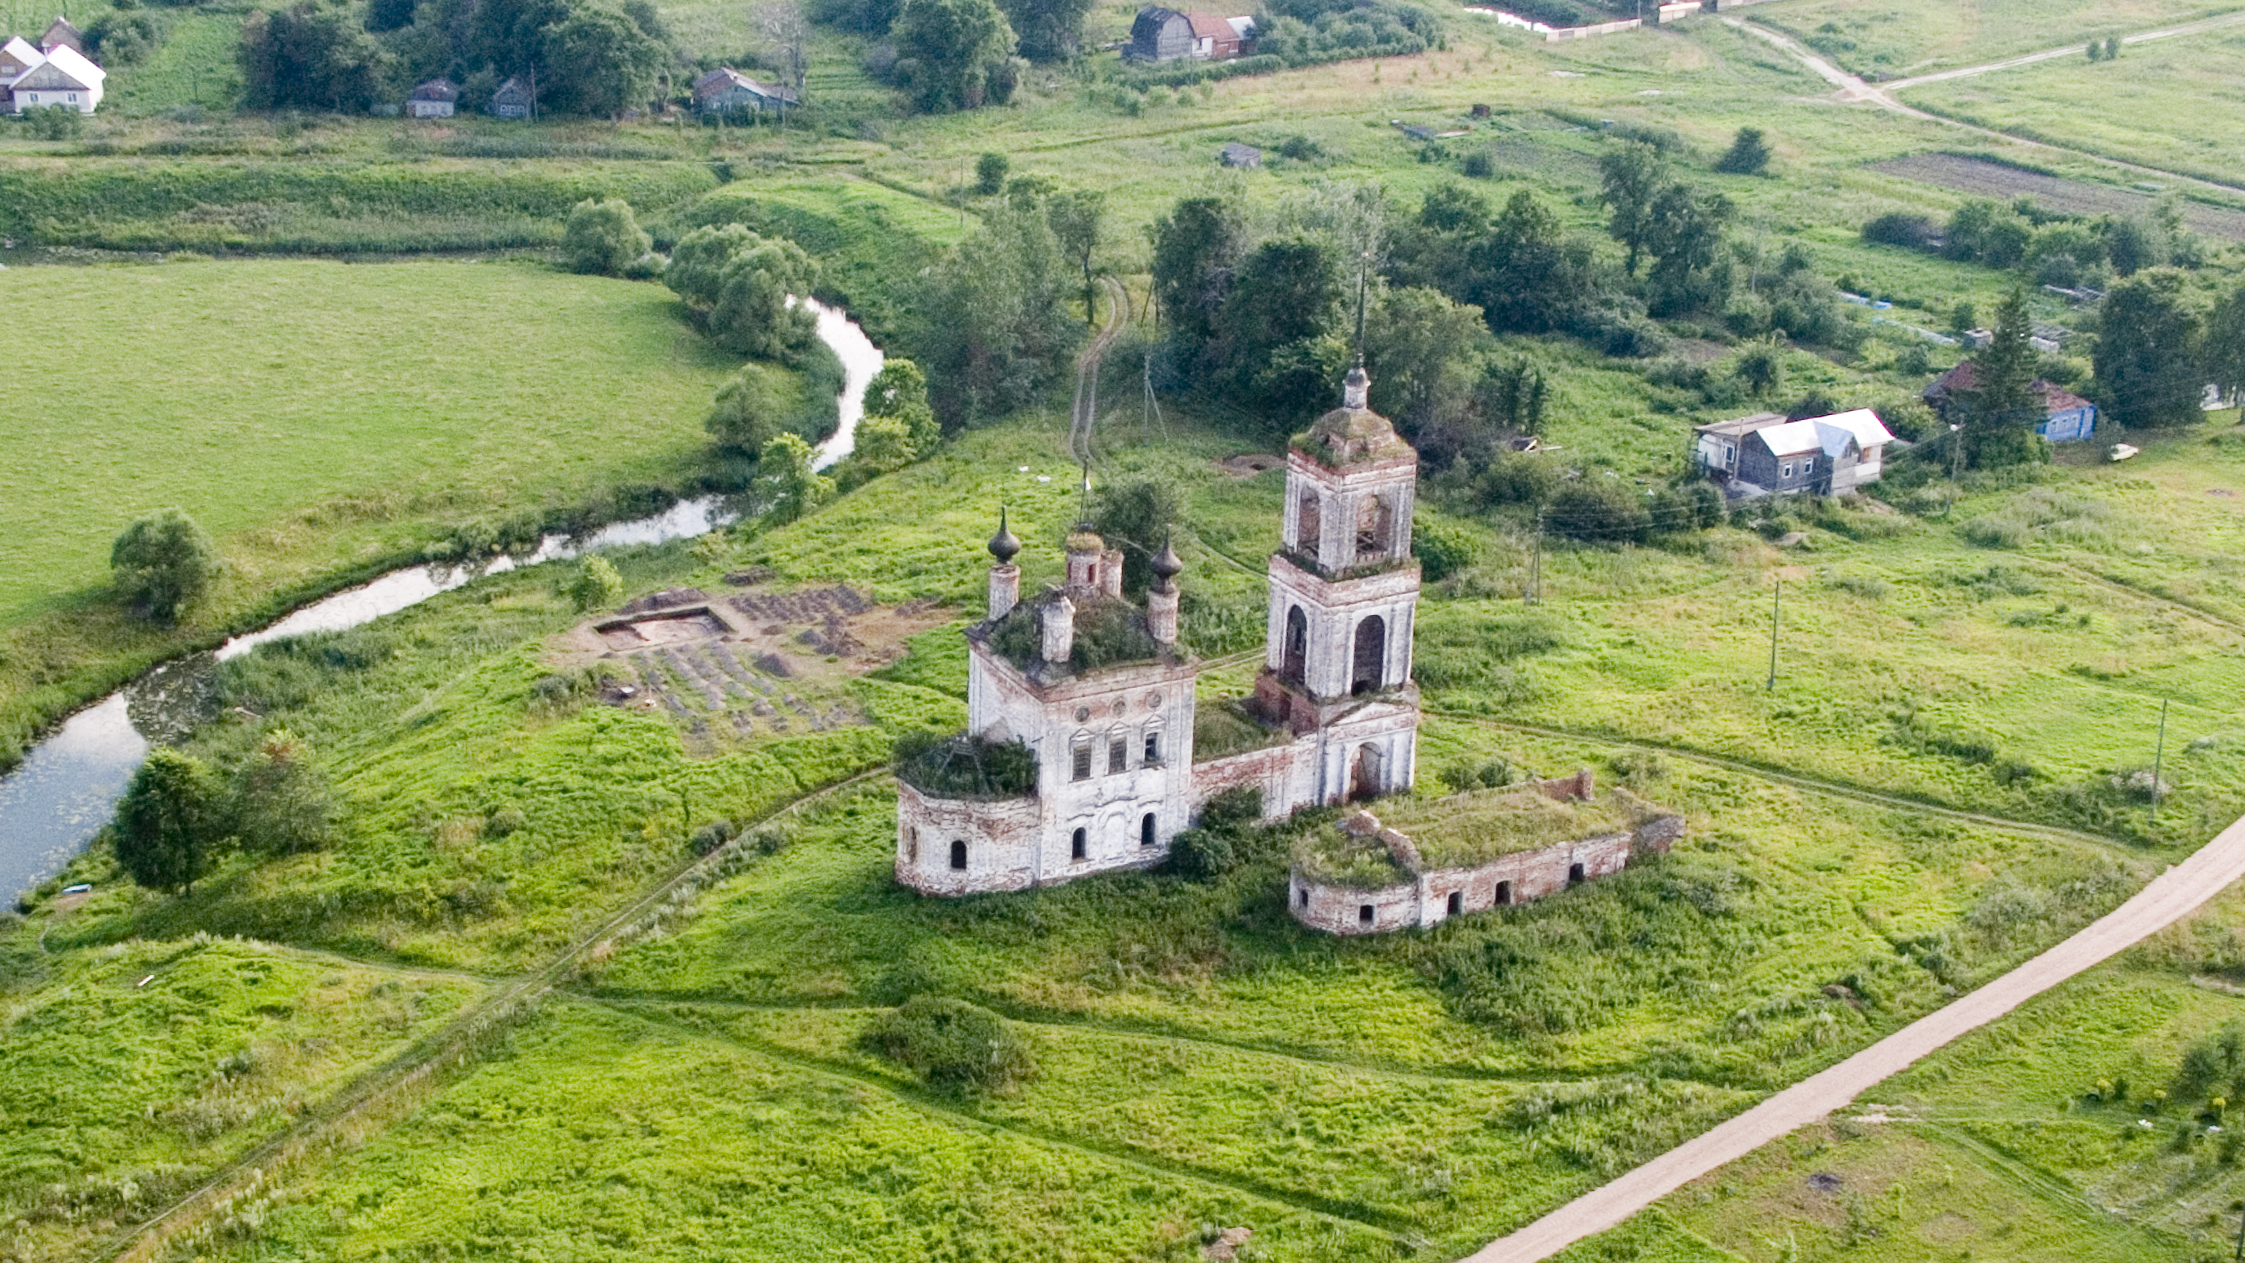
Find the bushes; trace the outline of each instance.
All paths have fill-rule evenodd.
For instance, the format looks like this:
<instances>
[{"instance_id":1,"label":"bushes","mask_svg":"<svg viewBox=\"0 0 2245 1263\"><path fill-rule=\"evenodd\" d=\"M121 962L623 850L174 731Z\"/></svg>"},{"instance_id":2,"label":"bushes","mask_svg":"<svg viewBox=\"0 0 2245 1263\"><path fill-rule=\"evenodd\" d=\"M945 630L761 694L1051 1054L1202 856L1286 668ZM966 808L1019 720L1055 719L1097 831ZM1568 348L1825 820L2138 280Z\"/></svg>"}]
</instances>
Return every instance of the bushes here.
<instances>
[{"instance_id":1,"label":"bushes","mask_svg":"<svg viewBox=\"0 0 2245 1263\"><path fill-rule=\"evenodd\" d=\"M214 541L183 511L173 507L137 520L118 537L113 546L111 560L114 581L119 592L139 615L161 623L171 623L183 608L198 601L223 566Z\"/></svg>"},{"instance_id":2,"label":"bushes","mask_svg":"<svg viewBox=\"0 0 2245 1263\"><path fill-rule=\"evenodd\" d=\"M157 748L135 774L117 808L116 822L111 833L115 857L136 884L169 892L187 890L215 864L224 835L224 810L221 792L209 768L196 758L169 748Z\"/></svg>"},{"instance_id":3,"label":"bushes","mask_svg":"<svg viewBox=\"0 0 2245 1263\"><path fill-rule=\"evenodd\" d=\"M1263 814L1263 800L1260 788L1250 785L1235 787L1215 795L1203 804L1195 826L1179 833L1172 840L1169 855L1169 867L1182 876L1201 882L1213 881L1234 871L1247 859L1249 837Z\"/></svg>"},{"instance_id":4,"label":"bushes","mask_svg":"<svg viewBox=\"0 0 2245 1263\"><path fill-rule=\"evenodd\" d=\"M1034 1067L1027 1051L997 1014L961 1000L920 994L873 1021L861 1037L862 1046L882 1058L921 1074L932 1086L1002 1093L1033 1074Z\"/></svg>"},{"instance_id":5,"label":"bushes","mask_svg":"<svg viewBox=\"0 0 2245 1263\"><path fill-rule=\"evenodd\" d=\"M1033 794L1039 777L1035 755L1021 741L993 742L976 736L920 733L901 737L894 746L893 761L898 778L927 794L953 798L1001 799Z\"/></svg>"},{"instance_id":6,"label":"bushes","mask_svg":"<svg viewBox=\"0 0 2245 1263\"><path fill-rule=\"evenodd\" d=\"M1555 494L1545 515L1546 524L1558 533L1589 543L1643 542L1650 535L1652 520L1643 498L1619 480L1588 474Z\"/></svg>"},{"instance_id":7,"label":"bushes","mask_svg":"<svg viewBox=\"0 0 2245 1263\"><path fill-rule=\"evenodd\" d=\"M624 200L585 200L573 207L567 219L562 250L573 271L619 277L640 269L651 248L651 237L638 227L630 204Z\"/></svg>"},{"instance_id":8,"label":"bushes","mask_svg":"<svg viewBox=\"0 0 2245 1263\"><path fill-rule=\"evenodd\" d=\"M589 556L582 561L568 584L567 593L580 611L612 608L621 598L623 586L619 574L608 560L599 556Z\"/></svg>"},{"instance_id":9,"label":"bushes","mask_svg":"<svg viewBox=\"0 0 2245 1263\"><path fill-rule=\"evenodd\" d=\"M1434 520L1414 523L1411 552L1421 563L1423 579L1434 582L1468 569L1480 559L1480 545L1473 535L1460 527Z\"/></svg>"},{"instance_id":10,"label":"bushes","mask_svg":"<svg viewBox=\"0 0 2245 1263\"><path fill-rule=\"evenodd\" d=\"M816 319L806 306L788 304L789 296L808 296L815 288L816 266L800 245L783 238L766 238L738 224L694 229L678 241L664 274L666 282L701 320L713 341L735 353L760 359L785 360L801 352L816 336Z\"/></svg>"},{"instance_id":11,"label":"bushes","mask_svg":"<svg viewBox=\"0 0 2245 1263\"><path fill-rule=\"evenodd\" d=\"M1890 212L1866 222L1861 229L1861 237L1866 243L1890 245L1917 250L1932 250L1940 232L1930 218L1923 215L1900 212Z\"/></svg>"}]
</instances>

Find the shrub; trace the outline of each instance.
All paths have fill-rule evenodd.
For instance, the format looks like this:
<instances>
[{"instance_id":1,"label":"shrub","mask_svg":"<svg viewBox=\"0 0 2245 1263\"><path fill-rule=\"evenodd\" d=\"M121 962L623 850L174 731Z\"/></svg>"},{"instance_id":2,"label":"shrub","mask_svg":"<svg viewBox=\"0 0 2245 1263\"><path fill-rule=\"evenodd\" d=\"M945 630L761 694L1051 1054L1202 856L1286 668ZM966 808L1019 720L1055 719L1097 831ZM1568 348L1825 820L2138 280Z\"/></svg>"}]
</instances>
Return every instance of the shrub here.
<instances>
[{"instance_id":1,"label":"shrub","mask_svg":"<svg viewBox=\"0 0 2245 1263\"><path fill-rule=\"evenodd\" d=\"M584 200L572 208L568 217L563 240L563 252L574 272L613 276L623 275L650 253L652 238L638 227L631 206L625 200Z\"/></svg>"},{"instance_id":2,"label":"shrub","mask_svg":"<svg viewBox=\"0 0 2245 1263\"><path fill-rule=\"evenodd\" d=\"M200 761L175 749L159 748L152 752L133 778L118 805L112 839L115 857L137 885L168 891L188 890L214 865L223 827L221 797L211 771Z\"/></svg>"},{"instance_id":3,"label":"shrub","mask_svg":"<svg viewBox=\"0 0 2245 1263\"><path fill-rule=\"evenodd\" d=\"M1589 473L1554 495L1544 520L1551 529L1575 539L1593 543L1643 542L1651 526L1650 514L1642 498L1619 480L1606 478L1596 473Z\"/></svg>"},{"instance_id":4,"label":"shrub","mask_svg":"<svg viewBox=\"0 0 2245 1263\"><path fill-rule=\"evenodd\" d=\"M1477 150L1466 155L1461 164L1461 173L1469 178L1480 179L1491 179L1495 173L1494 161L1487 150Z\"/></svg>"},{"instance_id":5,"label":"shrub","mask_svg":"<svg viewBox=\"0 0 2245 1263\"><path fill-rule=\"evenodd\" d=\"M309 761L305 745L284 728L268 734L235 774L232 799L234 829L243 847L268 854L283 854L318 849L328 841L337 806L325 775Z\"/></svg>"},{"instance_id":6,"label":"shrub","mask_svg":"<svg viewBox=\"0 0 2245 1263\"><path fill-rule=\"evenodd\" d=\"M1861 229L1861 236L1866 243L1891 245L1920 250L1930 249L1939 232L1936 225L1926 216L1901 212L1890 212L1866 222Z\"/></svg>"},{"instance_id":7,"label":"shrub","mask_svg":"<svg viewBox=\"0 0 2245 1263\"><path fill-rule=\"evenodd\" d=\"M21 111L27 126L35 138L50 141L72 139L81 134L84 125L83 116L76 108L66 106L30 107Z\"/></svg>"},{"instance_id":8,"label":"shrub","mask_svg":"<svg viewBox=\"0 0 2245 1263\"><path fill-rule=\"evenodd\" d=\"M1439 521L1427 521L1414 524L1411 550L1421 564L1424 579L1430 582L1438 581L1469 568L1480 559L1480 546L1471 534L1459 527Z\"/></svg>"},{"instance_id":9,"label":"shrub","mask_svg":"<svg viewBox=\"0 0 2245 1263\"><path fill-rule=\"evenodd\" d=\"M143 616L166 624L176 618L180 610L198 600L222 567L214 541L182 510L173 507L134 521L115 541L112 552L113 575L120 594Z\"/></svg>"},{"instance_id":10,"label":"shrub","mask_svg":"<svg viewBox=\"0 0 2245 1263\"><path fill-rule=\"evenodd\" d=\"M987 151L978 157L975 170L976 174L975 193L984 196L997 195L1004 187L1010 164L1006 155Z\"/></svg>"},{"instance_id":11,"label":"shrub","mask_svg":"<svg viewBox=\"0 0 2245 1263\"><path fill-rule=\"evenodd\" d=\"M613 607L621 598L623 585L620 577L610 562L600 556L589 556L581 562L568 586L568 594L580 610L587 611Z\"/></svg>"},{"instance_id":12,"label":"shrub","mask_svg":"<svg viewBox=\"0 0 2245 1263\"><path fill-rule=\"evenodd\" d=\"M898 739L892 754L897 777L925 793L954 798L1017 798L1034 792L1038 781L1036 757L1021 741L993 742L976 736L915 733Z\"/></svg>"},{"instance_id":13,"label":"shrub","mask_svg":"<svg viewBox=\"0 0 2245 1263\"><path fill-rule=\"evenodd\" d=\"M1737 131L1732 146L1714 165L1714 171L1729 174L1756 175L1764 174L1772 155L1761 130L1750 127L1742 127Z\"/></svg>"},{"instance_id":14,"label":"shrub","mask_svg":"<svg viewBox=\"0 0 2245 1263\"><path fill-rule=\"evenodd\" d=\"M1500 757L1483 763L1477 767L1469 762L1450 765L1438 772L1438 778L1453 793L1463 793L1478 789L1500 788L1511 783L1512 769L1508 760Z\"/></svg>"},{"instance_id":15,"label":"shrub","mask_svg":"<svg viewBox=\"0 0 2245 1263\"><path fill-rule=\"evenodd\" d=\"M1195 880L1206 881L1220 877L1233 869L1239 855L1235 841L1228 833L1197 827L1183 830L1172 839L1169 855L1170 866L1181 875Z\"/></svg>"},{"instance_id":16,"label":"shrub","mask_svg":"<svg viewBox=\"0 0 2245 1263\"><path fill-rule=\"evenodd\" d=\"M1550 460L1533 454L1508 452L1497 455L1487 466L1473 484L1476 501L1484 508L1509 505L1540 507L1550 502L1560 487L1560 474Z\"/></svg>"},{"instance_id":17,"label":"shrub","mask_svg":"<svg viewBox=\"0 0 2245 1263\"><path fill-rule=\"evenodd\" d=\"M734 827L730 821L720 819L706 823L695 830L690 836L689 843L692 852L698 856L707 856L726 844L734 835Z\"/></svg>"},{"instance_id":18,"label":"shrub","mask_svg":"<svg viewBox=\"0 0 2245 1263\"><path fill-rule=\"evenodd\" d=\"M919 994L870 1023L860 1041L869 1052L921 1074L930 1085L1000 1092L1033 1075L1033 1066L1026 1050L998 1015L963 1000Z\"/></svg>"}]
</instances>

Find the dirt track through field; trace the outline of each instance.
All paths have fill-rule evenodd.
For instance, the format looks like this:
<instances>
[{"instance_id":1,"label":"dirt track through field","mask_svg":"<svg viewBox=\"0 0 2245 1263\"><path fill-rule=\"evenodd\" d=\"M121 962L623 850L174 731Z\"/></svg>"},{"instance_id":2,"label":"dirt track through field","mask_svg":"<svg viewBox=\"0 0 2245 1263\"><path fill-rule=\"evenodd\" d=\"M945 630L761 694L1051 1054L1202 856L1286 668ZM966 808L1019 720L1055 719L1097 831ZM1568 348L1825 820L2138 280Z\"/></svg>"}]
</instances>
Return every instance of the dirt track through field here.
<instances>
[{"instance_id":1,"label":"dirt track through field","mask_svg":"<svg viewBox=\"0 0 2245 1263\"><path fill-rule=\"evenodd\" d=\"M2019 67L2062 58L2082 59L2085 55L2085 43L2077 43L1974 66L1925 74L1887 82L1880 86L1890 91L1936 82L1976 76L1994 71ZM2245 21L2245 12L2232 12L2153 31L2121 37L2122 46L2135 45L2188 34L2193 34Z\"/></svg>"},{"instance_id":2,"label":"dirt track through field","mask_svg":"<svg viewBox=\"0 0 2245 1263\"><path fill-rule=\"evenodd\" d=\"M2016 969L1736 1117L1470 1255L1463 1263L1534 1263L1631 1218L1674 1190L1845 1106L1862 1093L1965 1034L2007 1014L2034 997L2186 917L2223 888L2245 875L2245 819L2241 819L2105 917Z\"/></svg>"}]
</instances>

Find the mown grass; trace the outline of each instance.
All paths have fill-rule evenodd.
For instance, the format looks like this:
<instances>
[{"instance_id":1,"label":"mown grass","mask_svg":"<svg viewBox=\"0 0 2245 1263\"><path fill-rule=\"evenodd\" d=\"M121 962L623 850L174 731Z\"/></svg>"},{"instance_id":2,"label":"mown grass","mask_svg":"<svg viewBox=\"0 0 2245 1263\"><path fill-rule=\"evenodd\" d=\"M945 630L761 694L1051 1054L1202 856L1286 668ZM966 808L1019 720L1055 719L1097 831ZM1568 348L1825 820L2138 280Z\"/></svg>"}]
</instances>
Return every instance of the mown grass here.
<instances>
[{"instance_id":1,"label":"mown grass","mask_svg":"<svg viewBox=\"0 0 2245 1263\"><path fill-rule=\"evenodd\" d=\"M1908 89L1904 94L1911 103L1985 127L2224 184L2238 184L2234 137L2245 124L2245 100L2236 87L2245 35L2231 28L2125 48L2118 60L2090 64L2084 59L2068 59Z\"/></svg>"},{"instance_id":2,"label":"mown grass","mask_svg":"<svg viewBox=\"0 0 2245 1263\"><path fill-rule=\"evenodd\" d=\"M19 935L0 948L0 1132L0 1211L14 1226L5 1243L11 1257L73 1257L116 1223L155 1211L210 1170L293 1120L310 1102L440 1022L481 990L475 979L391 971L266 945L203 936L49 955Z\"/></svg>"},{"instance_id":3,"label":"mown grass","mask_svg":"<svg viewBox=\"0 0 2245 1263\"><path fill-rule=\"evenodd\" d=\"M2095 38L2136 33L2230 9L2228 5L2198 0L1988 0L1965 5L1930 0L1798 0L1784 4L1758 6L1749 19L1787 31L1847 69L1867 77L1892 77L1981 64Z\"/></svg>"},{"instance_id":4,"label":"mown grass","mask_svg":"<svg viewBox=\"0 0 2245 1263\"><path fill-rule=\"evenodd\" d=\"M0 472L0 730L11 748L40 723L177 647L274 614L342 577L412 560L465 521L516 518L596 502L629 485L688 486L705 443L700 424L715 386L735 365L686 325L674 299L657 285L570 276L533 264L416 263L362 268L316 262L201 263L153 266L12 268L0 274L0 293L53 305L48 338L19 357L29 388L0 399L0 421L17 440ZM229 565L210 600L175 630L157 631L130 621L106 594L109 543L136 515L176 504L217 537Z\"/></svg>"}]
</instances>

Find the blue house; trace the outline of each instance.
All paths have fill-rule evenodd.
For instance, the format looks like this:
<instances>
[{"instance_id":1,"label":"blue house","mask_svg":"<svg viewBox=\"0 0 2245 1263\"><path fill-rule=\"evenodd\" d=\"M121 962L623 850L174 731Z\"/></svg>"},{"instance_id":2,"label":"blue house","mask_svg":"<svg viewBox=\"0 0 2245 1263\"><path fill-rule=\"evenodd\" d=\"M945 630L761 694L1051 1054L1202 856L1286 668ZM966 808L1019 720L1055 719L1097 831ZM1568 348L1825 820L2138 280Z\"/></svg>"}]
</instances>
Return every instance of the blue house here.
<instances>
[{"instance_id":1,"label":"blue house","mask_svg":"<svg viewBox=\"0 0 2245 1263\"><path fill-rule=\"evenodd\" d=\"M2030 384L2030 389L2040 402L2043 415L2034 425L2038 435L2054 443L2086 441L2093 437L2098 421L2098 409L2093 403L2047 381L2037 380ZM1965 398L1976 388L1975 363L1967 359L1940 376L1922 392L1925 402L1947 421L1960 419L1949 416L1952 411L1961 412Z\"/></svg>"}]
</instances>

